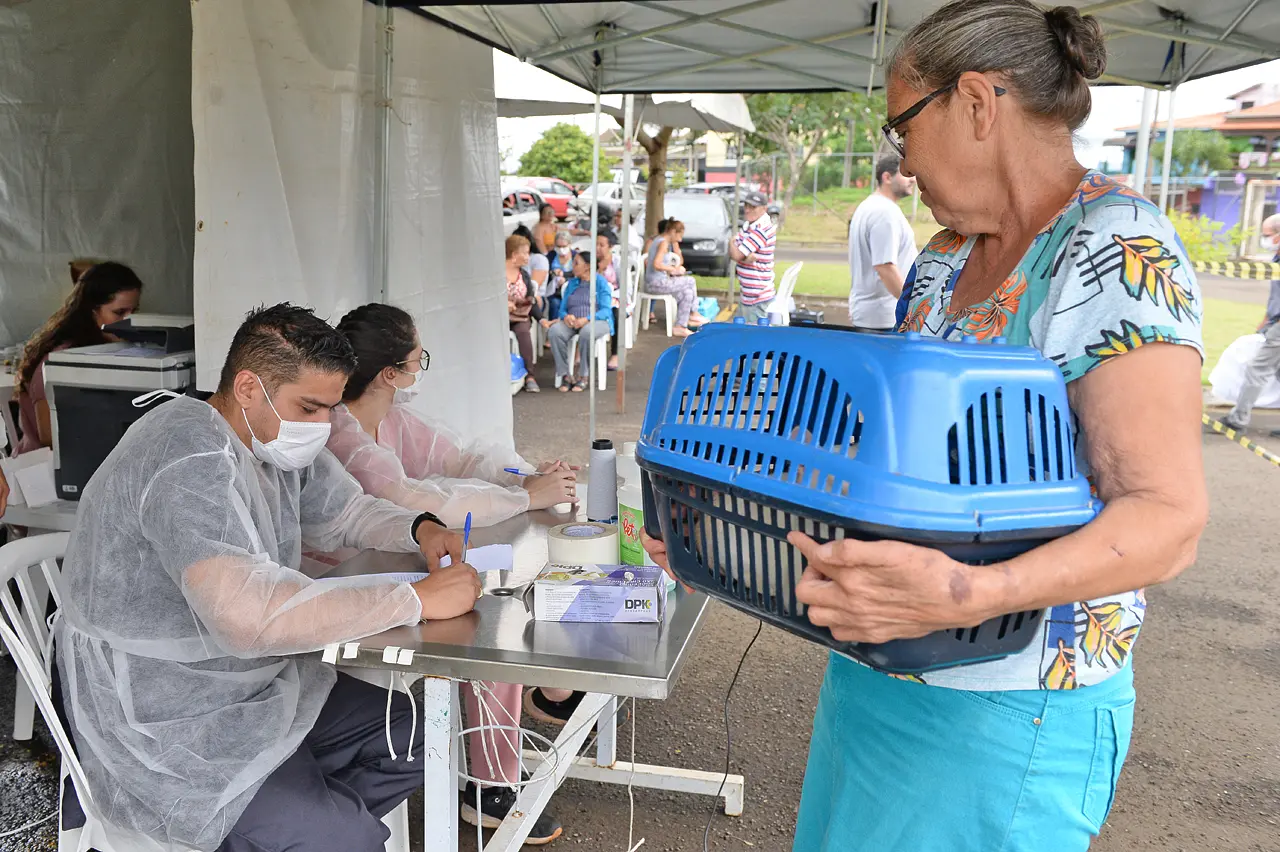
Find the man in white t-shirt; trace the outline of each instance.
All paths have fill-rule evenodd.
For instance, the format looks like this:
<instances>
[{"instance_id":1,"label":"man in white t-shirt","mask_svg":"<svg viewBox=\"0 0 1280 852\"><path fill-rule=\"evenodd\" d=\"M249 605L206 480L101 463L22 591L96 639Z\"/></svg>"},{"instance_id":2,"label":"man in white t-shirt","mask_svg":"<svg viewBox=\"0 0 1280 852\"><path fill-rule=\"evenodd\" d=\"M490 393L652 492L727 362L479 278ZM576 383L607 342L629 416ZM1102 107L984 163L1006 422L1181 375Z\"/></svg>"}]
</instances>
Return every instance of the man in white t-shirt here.
<instances>
[{"instance_id":1,"label":"man in white t-shirt","mask_svg":"<svg viewBox=\"0 0 1280 852\"><path fill-rule=\"evenodd\" d=\"M905 279L917 255L912 228L897 203L914 191L915 179L902 176L900 171L901 159L894 153L879 157L876 163L876 190L858 206L851 220L849 230L849 260L851 275L851 289L849 302L850 322L857 330L887 332L894 329L896 305L903 289Z\"/></svg>"}]
</instances>

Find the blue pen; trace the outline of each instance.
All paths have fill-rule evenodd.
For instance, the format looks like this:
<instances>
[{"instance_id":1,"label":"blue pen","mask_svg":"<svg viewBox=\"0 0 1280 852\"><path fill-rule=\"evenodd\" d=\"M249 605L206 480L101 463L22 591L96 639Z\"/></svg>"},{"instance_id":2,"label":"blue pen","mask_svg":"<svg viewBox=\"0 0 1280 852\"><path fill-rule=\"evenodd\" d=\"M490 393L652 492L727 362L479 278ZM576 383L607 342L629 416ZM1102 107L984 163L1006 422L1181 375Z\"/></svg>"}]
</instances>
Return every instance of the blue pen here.
<instances>
[{"instance_id":1,"label":"blue pen","mask_svg":"<svg viewBox=\"0 0 1280 852\"><path fill-rule=\"evenodd\" d=\"M472 514L468 511L464 524L464 539L462 553L462 561L465 562L469 543L469 538L472 522Z\"/></svg>"},{"instance_id":2,"label":"blue pen","mask_svg":"<svg viewBox=\"0 0 1280 852\"><path fill-rule=\"evenodd\" d=\"M504 472L519 476L527 477L532 476L537 476L544 475L540 472L535 471L533 472L524 472L516 468L512 468L504 468Z\"/></svg>"}]
</instances>

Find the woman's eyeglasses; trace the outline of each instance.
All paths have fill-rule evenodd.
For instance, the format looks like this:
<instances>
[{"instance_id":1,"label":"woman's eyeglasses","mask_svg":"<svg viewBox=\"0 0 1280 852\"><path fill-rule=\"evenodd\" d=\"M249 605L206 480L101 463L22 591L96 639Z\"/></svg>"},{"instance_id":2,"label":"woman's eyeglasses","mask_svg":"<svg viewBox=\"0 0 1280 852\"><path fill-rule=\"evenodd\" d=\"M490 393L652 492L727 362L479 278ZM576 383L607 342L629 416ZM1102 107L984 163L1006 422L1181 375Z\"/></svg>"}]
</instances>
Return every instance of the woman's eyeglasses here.
<instances>
[{"instance_id":1,"label":"woman's eyeglasses","mask_svg":"<svg viewBox=\"0 0 1280 852\"><path fill-rule=\"evenodd\" d=\"M420 365L420 370L424 372L429 369L431 358L430 353L425 350L423 350L419 358L415 359L408 359L397 364L397 368L412 364L416 361Z\"/></svg>"},{"instance_id":2,"label":"woman's eyeglasses","mask_svg":"<svg viewBox=\"0 0 1280 852\"><path fill-rule=\"evenodd\" d=\"M900 157L905 157L905 141L897 129L906 122L918 115L927 105L939 97L949 92L957 86L958 81L937 89L919 100L898 116L882 126L882 132L889 143ZM995 85L994 90L996 96L1006 95L1007 90Z\"/></svg>"}]
</instances>

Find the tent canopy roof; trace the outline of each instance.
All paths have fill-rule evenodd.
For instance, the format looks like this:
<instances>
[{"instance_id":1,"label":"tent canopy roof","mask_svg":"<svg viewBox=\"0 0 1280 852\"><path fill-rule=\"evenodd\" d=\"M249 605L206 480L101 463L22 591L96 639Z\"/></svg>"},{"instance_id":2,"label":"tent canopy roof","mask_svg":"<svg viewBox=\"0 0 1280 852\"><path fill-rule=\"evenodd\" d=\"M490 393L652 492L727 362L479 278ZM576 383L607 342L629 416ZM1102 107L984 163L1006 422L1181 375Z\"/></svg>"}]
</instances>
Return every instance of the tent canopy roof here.
<instances>
[{"instance_id":1,"label":"tent canopy roof","mask_svg":"<svg viewBox=\"0 0 1280 852\"><path fill-rule=\"evenodd\" d=\"M884 20L880 22L875 0L660 0L630 0L626 2L511 3L492 5L424 5L399 0L399 4L538 66L589 90L607 93L813 91L850 90L883 85L883 70L875 57L887 55L903 32L943 4L944 0L884 0ZM1280 58L1280 2L1258 0L1058 0L1097 15L1107 31L1110 55L1105 83L1165 87L1172 83L1170 62L1171 42L1185 45L1184 77L1191 79ZM885 49L876 51L879 23L883 23Z\"/></svg>"},{"instance_id":2,"label":"tent canopy roof","mask_svg":"<svg viewBox=\"0 0 1280 852\"><path fill-rule=\"evenodd\" d=\"M714 132L754 131L755 127L744 98L739 94L682 94L643 96L636 99L634 116L637 124L650 124ZM594 104L566 101L535 100L497 97L498 117L519 117L587 114L594 111ZM624 114L620 96L607 96L602 99L601 110L623 124Z\"/></svg>"}]
</instances>

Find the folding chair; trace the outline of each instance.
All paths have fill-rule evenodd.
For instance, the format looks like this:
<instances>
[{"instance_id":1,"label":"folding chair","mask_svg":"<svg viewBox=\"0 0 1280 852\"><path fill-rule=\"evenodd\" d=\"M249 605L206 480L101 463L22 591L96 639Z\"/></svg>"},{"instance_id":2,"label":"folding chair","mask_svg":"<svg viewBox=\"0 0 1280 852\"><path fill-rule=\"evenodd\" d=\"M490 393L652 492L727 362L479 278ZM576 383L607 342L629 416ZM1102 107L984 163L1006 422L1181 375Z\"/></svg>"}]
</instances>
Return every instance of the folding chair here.
<instances>
[{"instance_id":1,"label":"folding chair","mask_svg":"<svg viewBox=\"0 0 1280 852\"><path fill-rule=\"evenodd\" d=\"M22 539L0 548L0 641L17 663L20 681L33 697L61 755L58 824L58 852L86 852L92 848L102 852L129 852L137 847L129 832L113 827L102 818L90 794L86 776L79 762L69 735L56 713L51 694L51 675L53 655L52 635L44 614L51 594L55 605L61 606L62 595L57 561L65 554L69 533L58 533ZM410 852L407 801L382 819L392 833L386 847L389 852ZM73 785L85 817L85 826L73 829L63 827L61 803L68 778ZM174 843L172 852L197 852ZM11 581L17 586L18 598L14 597L10 587Z\"/></svg>"}]
</instances>

